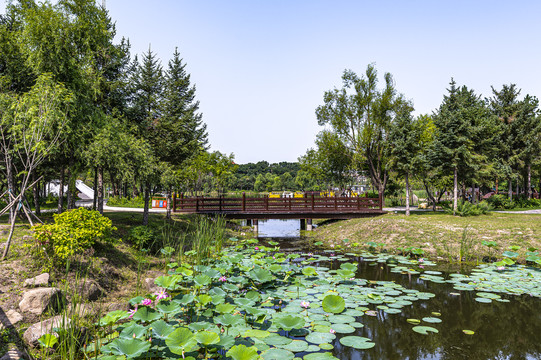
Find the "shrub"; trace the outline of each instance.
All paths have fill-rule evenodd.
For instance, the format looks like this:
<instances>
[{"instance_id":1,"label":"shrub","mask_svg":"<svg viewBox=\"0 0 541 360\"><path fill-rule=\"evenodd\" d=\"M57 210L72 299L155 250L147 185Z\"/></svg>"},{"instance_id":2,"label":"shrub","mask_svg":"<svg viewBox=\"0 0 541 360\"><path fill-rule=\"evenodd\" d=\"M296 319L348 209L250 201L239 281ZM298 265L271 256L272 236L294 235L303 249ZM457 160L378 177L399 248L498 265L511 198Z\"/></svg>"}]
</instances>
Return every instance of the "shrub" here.
<instances>
[{"instance_id":1,"label":"shrub","mask_svg":"<svg viewBox=\"0 0 541 360\"><path fill-rule=\"evenodd\" d=\"M488 202L484 201L480 202L481 203L475 205L467 201L459 201L457 205L456 215L463 217L472 216L477 216L485 214L492 210L492 206ZM452 205L446 208L446 212L452 214L453 212Z\"/></svg>"},{"instance_id":2,"label":"shrub","mask_svg":"<svg viewBox=\"0 0 541 360\"><path fill-rule=\"evenodd\" d=\"M130 240L136 247L140 249L149 247L155 239L155 233L150 227L141 225L135 227L130 230Z\"/></svg>"},{"instance_id":3,"label":"shrub","mask_svg":"<svg viewBox=\"0 0 541 360\"><path fill-rule=\"evenodd\" d=\"M123 197L110 197L107 202L107 205L110 206L124 207L143 208L144 206L144 199L142 196L138 196L133 198Z\"/></svg>"},{"instance_id":4,"label":"shrub","mask_svg":"<svg viewBox=\"0 0 541 360\"><path fill-rule=\"evenodd\" d=\"M49 259L53 260L53 264L59 262L64 263L68 258L93 246L96 241L102 241L107 242L111 241L111 232L116 230L109 218L103 216L98 211L90 210L82 207L77 209L68 211L61 214L54 214L54 224L41 224L33 227L34 236L41 248L44 249Z\"/></svg>"},{"instance_id":5,"label":"shrub","mask_svg":"<svg viewBox=\"0 0 541 360\"><path fill-rule=\"evenodd\" d=\"M513 201L509 200L509 199L506 195L496 194L487 199L488 203L494 208L499 209L512 209L514 206Z\"/></svg>"}]
</instances>

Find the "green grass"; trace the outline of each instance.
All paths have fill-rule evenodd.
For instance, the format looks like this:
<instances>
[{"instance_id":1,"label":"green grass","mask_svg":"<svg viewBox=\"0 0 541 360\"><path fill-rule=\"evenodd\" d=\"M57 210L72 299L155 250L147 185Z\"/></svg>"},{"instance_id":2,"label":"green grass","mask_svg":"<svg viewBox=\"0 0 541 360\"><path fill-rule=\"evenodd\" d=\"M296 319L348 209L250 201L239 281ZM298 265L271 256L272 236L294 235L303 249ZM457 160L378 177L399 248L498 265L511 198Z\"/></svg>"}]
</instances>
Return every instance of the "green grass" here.
<instances>
[{"instance_id":1,"label":"green grass","mask_svg":"<svg viewBox=\"0 0 541 360\"><path fill-rule=\"evenodd\" d=\"M326 224L317 228L314 235L314 241L321 241L329 245L343 245L342 240L349 239L348 244L357 243L363 245L370 241L384 244L385 249L392 252L398 249L411 246L421 248L434 257L439 257L443 259L458 260L465 249L472 257L481 258L489 255L489 249L482 245L483 240L497 242L499 252L506 250L509 246L516 245L522 247L520 252L523 259L528 247L541 248L541 215L496 213L472 217L457 217L439 212L414 212L408 217L402 214L389 214L379 217L355 219ZM463 236L470 237L466 240Z\"/></svg>"}]
</instances>

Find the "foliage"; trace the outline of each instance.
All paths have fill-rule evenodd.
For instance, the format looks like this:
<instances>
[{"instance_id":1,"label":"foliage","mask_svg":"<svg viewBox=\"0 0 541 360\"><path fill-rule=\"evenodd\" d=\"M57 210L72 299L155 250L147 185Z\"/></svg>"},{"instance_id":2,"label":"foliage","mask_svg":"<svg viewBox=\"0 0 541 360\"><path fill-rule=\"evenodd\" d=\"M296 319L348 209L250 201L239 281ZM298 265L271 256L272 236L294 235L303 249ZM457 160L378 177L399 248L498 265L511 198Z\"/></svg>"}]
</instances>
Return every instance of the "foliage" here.
<instances>
[{"instance_id":1,"label":"foliage","mask_svg":"<svg viewBox=\"0 0 541 360\"><path fill-rule=\"evenodd\" d=\"M467 201L459 201L455 212L452 208L447 208L447 212L450 214L454 214L463 217L484 215L490 212L493 208L489 202L483 201L477 204L473 204Z\"/></svg>"},{"instance_id":2,"label":"foliage","mask_svg":"<svg viewBox=\"0 0 541 360\"><path fill-rule=\"evenodd\" d=\"M129 237L132 243L139 249L143 248L147 248L154 240L156 236L152 228L148 226L141 225L139 226L133 227L130 231Z\"/></svg>"},{"instance_id":3,"label":"foliage","mask_svg":"<svg viewBox=\"0 0 541 360\"><path fill-rule=\"evenodd\" d=\"M41 224L33 227L34 236L40 247L44 249L46 255L54 264L63 263L72 256L79 253L93 246L96 241L108 242L112 242L111 233L116 229L109 218L103 216L98 212L81 207L77 209L68 211L61 214L54 214L54 224Z\"/></svg>"},{"instance_id":4,"label":"foliage","mask_svg":"<svg viewBox=\"0 0 541 360\"><path fill-rule=\"evenodd\" d=\"M143 208L144 204L144 200L143 197L139 196L131 198L129 197L119 197L113 196L108 199L107 204L108 206L119 207Z\"/></svg>"}]
</instances>

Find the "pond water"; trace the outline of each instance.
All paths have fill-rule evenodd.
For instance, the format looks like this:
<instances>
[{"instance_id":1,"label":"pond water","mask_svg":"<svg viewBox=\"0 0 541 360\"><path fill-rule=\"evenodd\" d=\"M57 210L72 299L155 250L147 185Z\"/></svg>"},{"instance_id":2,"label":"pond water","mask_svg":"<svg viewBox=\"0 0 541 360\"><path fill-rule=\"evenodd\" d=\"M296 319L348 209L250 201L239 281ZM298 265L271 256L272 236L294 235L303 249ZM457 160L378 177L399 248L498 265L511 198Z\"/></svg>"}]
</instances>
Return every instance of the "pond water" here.
<instances>
[{"instance_id":1,"label":"pond water","mask_svg":"<svg viewBox=\"0 0 541 360\"><path fill-rule=\"evenodd\" d=\"M477 291L458 291L453 288L453 284L441 283L420 279L419 274L405 274L393 272L391 266L357 257L349 259L358 262L357 278L375 281L392 281L406 288L435 294L431 299L414 301L412 305L403 307L400 313L390 315L381 309L374 312L371 316L365 315L357 319L365 326L356 329L354 335L370 338L376 343L372 349L360 350L341 345L339 333L333 343L333 355L341 359L364 359L369 360L390 359L427 359L541 359L541 299L527 295L515 296L500 294L504 302L481 303L475 300ZM260 222L260 241L277 241L282 251L305 252L314 251L307 248L303 239L299 238L299 221L279 221ZM420 319L437 316L442 322L434 324L423 324L435 327L440 332L423 335L412 331L413 324L408 323L407 319ZM461 273L470 274L471 269L462 269L448 265L431 266L430 269L442 272L441 276L447 281L451 274ZM337 270L340 266L341 261L335 261L317 264ZM463 330L474 330L474 335L466 335ZM290 233L296 233L295 237L283 237Z\"/></svg>"}]
</instances>

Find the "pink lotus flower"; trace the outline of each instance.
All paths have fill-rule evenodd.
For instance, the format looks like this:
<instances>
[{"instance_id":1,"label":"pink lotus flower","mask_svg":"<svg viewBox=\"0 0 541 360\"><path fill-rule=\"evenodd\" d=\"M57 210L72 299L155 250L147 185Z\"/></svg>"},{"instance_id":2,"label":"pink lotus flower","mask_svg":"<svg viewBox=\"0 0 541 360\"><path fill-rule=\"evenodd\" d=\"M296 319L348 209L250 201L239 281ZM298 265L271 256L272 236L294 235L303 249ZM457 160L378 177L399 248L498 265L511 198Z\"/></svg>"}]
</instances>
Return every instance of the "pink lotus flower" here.
<instances>
[{"instance_id":1,"label":"pink lotus flower","mask_svg":"<svg viewBox=\"0 0 541 360\"><path fill-rule=\"evenodd\" d=\"M142 305L148 306L152 304L152 300L147 298L146 298L142 301Z\"/></svg>"},{"instance_id":2,"label":"pink lotus flower","mask_svg":"<svg viewBox=\"0 0 541 360\"><path fill-rule=\"evenodd\" d=\"M168 295L165 290L161 290L161 291L156 292L153 294L157 297L156 298L157 301L168 298L169 297L169 293Z\"/></svg>"},{"instance_id":3,"label":"pink lotus flower","mask_svg":"<svg viewBox=\"0 0 541 360\"><path fill-rule=\"evenodd\" d=\"M337 332L335 330L331 328L329 331L329 333L334 334Z\"/></svg>"},{"instance_id":4,"label":"pink lotus flower","mask_svg":"<svg viewBox=\"0 0 541 360\"><path fill-rule=\"evenodd\" d=\"M129 313L129 317L132 318L137 311L137 309L138 311L137 306L133 309L131 309L127 312Z\"/></svg>"},{"instance_id":5,"label":"pink lotus flower","mask_svg":"<svg viewBox=\"0 0 541 360\"><path fill-rule=\"evenodd\" d=\"M219 281L223 282L227 281L227 280L226 276L221 276L219 279Z\"/></svg>"},{"instance_id":6,"label":"pink lotus flower","mask_svg":"<svg viewBox=\"0 0 541 360\"><path fill-rule=\"evenodd\" d=\"M421 262L421 263L425 261L423 260L425 259L421 258L417 261L420 262Z\"/></svg>"},{"instance_id":7,"label":"pink lotus flower","mask_svg":"<svg viewBox=\"0 0 541 360\"><path fill-rule=\"evenodd\" d=\"M306 309L310 306L310 303L307 301L301 301L300 306Z\"/></svg>"},{"instance_id":8,"label":"pink lotus flower","mask_svg":"<svg viewBox=\"0 0 541 360\"><path fill-rule=\"evenodd\" d=\"M505 266L498 266L497 269L498 271L502 271L505 270Z\"/></svg>"},{"instance_id":9,"label":"pink lotus flower","mask_svg":"<svg viewBox=\"0 0 541 360\"><path fill-rule=\"evenodd\" d=\"M259 248L257 247L255 247L255 250L259 250Z\"/></svg>"},{"instance_id":10,"label":"pink lotus flower","mask_svg":"<svg viewBox=\"0 0 541 360\"><path fill-rule=\"evenodd\" d=\"M419 265L420 268L423 269L424 269L424 266L423 265Z\"/></svg>"}]
</instances>

